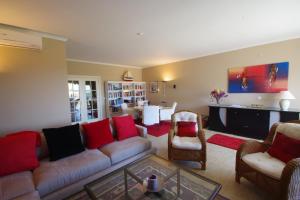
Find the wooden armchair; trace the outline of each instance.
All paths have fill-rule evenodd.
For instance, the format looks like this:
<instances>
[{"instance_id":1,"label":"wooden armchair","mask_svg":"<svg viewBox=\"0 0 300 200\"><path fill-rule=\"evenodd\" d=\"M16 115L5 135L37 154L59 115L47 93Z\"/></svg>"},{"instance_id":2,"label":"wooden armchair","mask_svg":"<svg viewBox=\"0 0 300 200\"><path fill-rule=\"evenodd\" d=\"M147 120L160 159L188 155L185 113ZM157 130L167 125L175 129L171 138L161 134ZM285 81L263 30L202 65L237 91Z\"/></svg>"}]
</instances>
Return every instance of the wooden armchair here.
<instances>
[{"instance_id":1,"label":"wooden armchair","mask_svg":"<svg viewBox=\"0 0 300 200\"><path fill-rule=\"evenodd\" d=\"M169 160L176 160L195 161L200 162L202 171L206 169L206 143L204 131L202 129L201 119L200 116L195 113L188 111L178 111L172 115L172 127L169 133L168 138L168 156ZM193 138L197 146L197 148L191 147L179 147L174 143L174 139L176 140L180 140L181 138L177 136L176 137L177 127L177 122L179 122L180 121L190 121L198 123L196 125L197 137Z\"/></svg>"},{"instance_id":2,"label":"wooden armchair","mask_svg":"<svg viewBox=\"0 0 300 200\"><path fill-rule=\"evenodd\" d=\"M272 143L277 131L278 131L288 136L296 139L300 139L300 120L283 123L277 123L273 125L265 141L264 142L252 141L248 141L241 146L236 155L236 182L240 183L240 178L243 177L265 190L274 196L274 199L278 199L282 200L287 199L300 199L300 158L293 159L287 163L282 162L266 153Z\"/></svg>"}]
</instances>

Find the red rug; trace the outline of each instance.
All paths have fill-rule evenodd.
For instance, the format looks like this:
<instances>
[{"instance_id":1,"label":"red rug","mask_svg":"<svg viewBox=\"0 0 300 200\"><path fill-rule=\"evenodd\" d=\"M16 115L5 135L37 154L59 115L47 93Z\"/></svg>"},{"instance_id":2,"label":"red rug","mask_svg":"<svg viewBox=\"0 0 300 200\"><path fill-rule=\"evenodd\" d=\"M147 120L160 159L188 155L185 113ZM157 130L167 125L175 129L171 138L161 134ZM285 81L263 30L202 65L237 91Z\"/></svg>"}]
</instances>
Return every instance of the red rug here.
<instances>
[{"instance_id":1,"label":"red rug","mask_svg":"<svg viewBox=\"0 0 300 200\"><path fill-rule=\"evenodd\" d=\"M236 150L238 150L241 144L242 145L245 141L245 140L233 137L223 135L219 134L215 134L206 141L209 143L210 143L225 147Z\"/></svg>"},{"instance_id":2,"label":"red rug","mask_svg":"<svg viewBox=\"0 0 300 200\"><path fill-rule=\"evenodd\" d=\"M162 121L158 124L150 125L145 125L141 123L136 123L147 128L148 135L149 134L153 136L158 137L163 135L168 134L171 127L171 122L169 121Z\"/></svg>"}]
</instances>

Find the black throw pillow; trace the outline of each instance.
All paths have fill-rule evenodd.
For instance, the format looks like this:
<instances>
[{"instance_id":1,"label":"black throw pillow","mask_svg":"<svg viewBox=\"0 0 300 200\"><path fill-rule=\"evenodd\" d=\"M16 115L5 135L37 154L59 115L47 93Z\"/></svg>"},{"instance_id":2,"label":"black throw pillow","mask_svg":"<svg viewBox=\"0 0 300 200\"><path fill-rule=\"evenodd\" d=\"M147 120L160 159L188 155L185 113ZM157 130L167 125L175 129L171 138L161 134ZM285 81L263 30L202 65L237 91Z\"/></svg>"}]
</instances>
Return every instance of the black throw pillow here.
<instances>
[{"instance_id":1,"label":"black throw pillow","mask_svg":"<svg viewBox=\"0 0 300 200\"><path fill-rule=\"evenodd\" d=\"M44 134L46 139L49 151L50 161L54 161L65 157L80 153L81 152L85 150L84 146L83 146L79 130L79 124L74 124L76 125L72 125L58 128L51 128L43 129Z\"/></svg>"}]
</instances>

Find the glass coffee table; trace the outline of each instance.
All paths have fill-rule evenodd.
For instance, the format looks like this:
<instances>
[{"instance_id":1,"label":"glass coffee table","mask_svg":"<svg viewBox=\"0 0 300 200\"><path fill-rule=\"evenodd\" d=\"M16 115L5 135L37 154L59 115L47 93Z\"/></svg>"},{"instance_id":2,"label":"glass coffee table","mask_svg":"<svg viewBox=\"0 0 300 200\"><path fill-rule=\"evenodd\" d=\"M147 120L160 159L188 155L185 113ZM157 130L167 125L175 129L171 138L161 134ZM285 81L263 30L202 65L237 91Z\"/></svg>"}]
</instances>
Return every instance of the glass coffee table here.
<instances>
[{"instance_id":1,"label":"glass coffee table","mask_svg":"<svg viewBox=\"0 0 300 200\"><path fill-rule=\"evenodd\" d=\"M201 200L210 200L215 198L221 188L221 185L189 170L178 167L177 165L167 160L161 158L155 155L150 155L126 166L112 173L98 179L86 185L85 186L85 190L91 199L96 200L96 199L103 200L113 199L116 200L127 199L134 200L143 199L147 200L154 199L186 199L190 200L194 199ZM156 187L151 187L148 185L154 183L149 181L149 177L154 176L158 179Z\"/></svg>"}]
</instances>

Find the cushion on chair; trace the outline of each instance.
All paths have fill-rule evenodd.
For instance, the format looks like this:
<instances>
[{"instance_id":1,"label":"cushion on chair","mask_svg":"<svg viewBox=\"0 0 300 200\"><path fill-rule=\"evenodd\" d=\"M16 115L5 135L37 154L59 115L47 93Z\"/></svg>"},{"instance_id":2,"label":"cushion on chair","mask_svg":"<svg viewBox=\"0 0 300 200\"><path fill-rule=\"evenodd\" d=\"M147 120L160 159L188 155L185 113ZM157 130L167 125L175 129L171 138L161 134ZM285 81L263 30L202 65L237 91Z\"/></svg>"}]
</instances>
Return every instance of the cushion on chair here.
<instances>
[{"instance_id":1,"label":"cushion on chair","mask_svg":"<svg viewBox=\"0 0 300 200\"><path fill-rule=\"evenodd\" d=\"M268 151L269 154L274 157L286 163L295 158L299 158L300 156L300 140L294 139L287 136L279 132L277 132L276 137Z\"/></svg>"},{"instance_id":2,"label":"cushion on chair","mask_svg":"<svg viewBox=\"0 0 300 200\"><path fill-rule=\"evenodd\" d=\"M131 157L143 152L151 148L151 142L147 139L143 138L139 136L135 136L137 137L132 137L125 140L120 141L116 141L101 148L100 149L103 153L110 157L112 164L114 164Z\"/></svg>"},{"instance_id":3,"label":"cushion on chair","mask_svg":"<svg viewBox=\"0 0 300 200\"><path fill-rule=\"evenodd\" d=\"M300 124L292 123L285 123L278 125L278 127L276 129L276 133L279 132L291 138L293 138L299 140L300 140ZM273 141L275 138L274 136Z\"/></svg>"},{"instance_id":4,"label":"cushion on chair","mask_svg":"<svg viewBox=\"0 0 300 200\"><path fill-rule=\"evenodd\" d=\"M26 171L24 172L16 173L9 175L1 177L0 178L0 199L3 200L13 199L14 198L25 194L30 193L35 191L35 187L33 181L32 173L30 171Z\"/></svg>"},{"instance_id":5,"label":"cushion on chair","mask_svg":"<svg viewBox=\"0 0 300 200\"><path fill-rule=\"evenodd\" d=\"M177 136L184 137L196 137L196 128L197 124L196 122L192 122L180 121L181 122L177 122Z\"/></svg>"},{"instance_id":6,"label":"cushion on chair","mask_svg":"<svg viewBox=\"0 0 300 200\"><path fill-rule=\"evenodd\" d=\"M194 150L201 150L202 146L199 138L197 137L184 137L174 136L173 140L172 141L172 146L175 148L181 149Z\"/></svg>"},{"instance_id":7,"label":"cushion on chair","mask_svg":"<svg viewBox=\"0 0 300 200\"><path fill-rule=\"evenodd\" d=\"M39 192L41 196L43 196L58 189L71 184L82 179L94 174L111 166L110 159L105 155L97 149L93 150L85 150L85 151L75 155L62 159L53 162L45 161L41 161L40 167L34 170L33 175L35 181L36 187Z\"/></svg>"},{"instance_id":8,"label":"cushion on chair","mask_svg":"<svg viewBox=\"0 0 300 200\"><path fill-rule=\"evenodd\" d=\"M183 112L178 112L174 114L175 130L175 134L177 134L178 129L177 122L196 122L195 129L197 133L198 131L197 118L197 114L195 113L190 112L186 111L181 111Z\"/></svg>"},{"instance_id":9,"label":"cushion on chair","mask_svg":"<svg viewBox=\"0 0 300 200\"><path fill-rule=\"evenodd\" d=\"M242 160L246 163L251 167L256 170L262 173L275 179L280 180L281 176L283 170L286 165L285 163L271 156L266 152L265 153L259 152L257 153L248 154L242 157Z\"/></svg>"}]
</instances>

